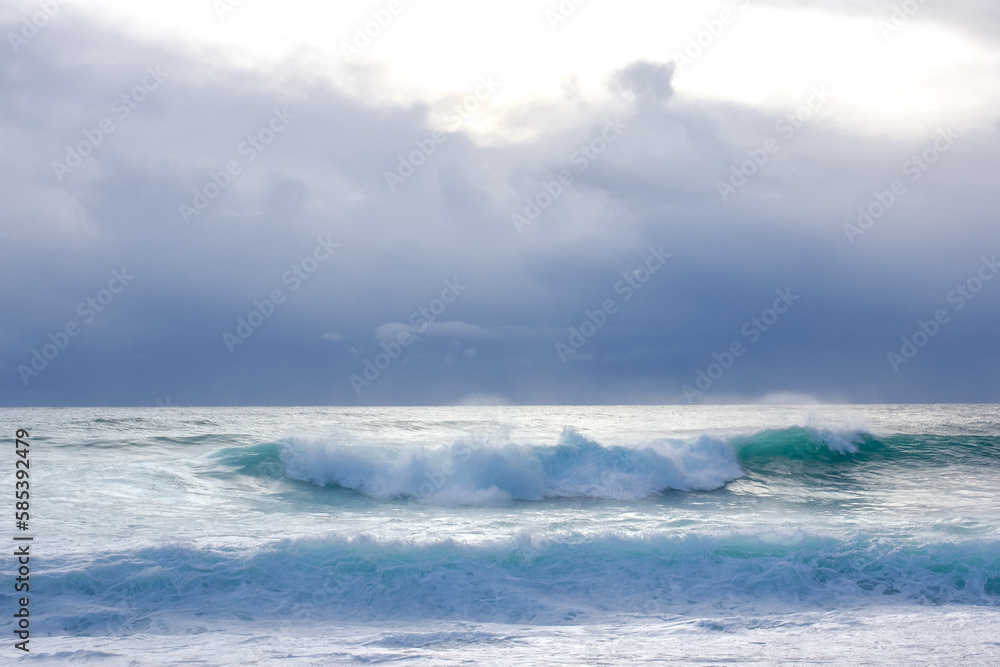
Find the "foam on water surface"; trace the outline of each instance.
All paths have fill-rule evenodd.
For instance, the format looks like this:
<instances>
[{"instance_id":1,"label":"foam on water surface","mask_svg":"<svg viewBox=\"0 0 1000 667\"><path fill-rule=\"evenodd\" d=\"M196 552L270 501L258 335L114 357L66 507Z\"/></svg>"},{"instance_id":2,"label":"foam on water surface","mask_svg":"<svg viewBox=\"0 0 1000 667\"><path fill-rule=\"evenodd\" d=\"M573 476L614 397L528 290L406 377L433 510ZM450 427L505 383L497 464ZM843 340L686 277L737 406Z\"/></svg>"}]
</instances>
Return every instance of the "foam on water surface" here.
<instances>
[{"instance_id":1,"label":"foam on water surface","mask_svg":"<svg viewBox=\"0 0 1000 667\"><path fill-rule=\"evenodd\" d=\"M198 655L211 664L333 664L355 662L530 662L540 654L572 664L672 660L692 664L738 660L771 664L803 655L846 664L939 661L995 662L1000 585L1000 422L992 406L806 406L292 409L0 410L0 428L32 432L33 526L32 610L38 662L182 662ZM10 635L10 619L0 619L0 632ZM0 591L2 605L10 605L11 591Z\"/></svg>"}]
</instances>

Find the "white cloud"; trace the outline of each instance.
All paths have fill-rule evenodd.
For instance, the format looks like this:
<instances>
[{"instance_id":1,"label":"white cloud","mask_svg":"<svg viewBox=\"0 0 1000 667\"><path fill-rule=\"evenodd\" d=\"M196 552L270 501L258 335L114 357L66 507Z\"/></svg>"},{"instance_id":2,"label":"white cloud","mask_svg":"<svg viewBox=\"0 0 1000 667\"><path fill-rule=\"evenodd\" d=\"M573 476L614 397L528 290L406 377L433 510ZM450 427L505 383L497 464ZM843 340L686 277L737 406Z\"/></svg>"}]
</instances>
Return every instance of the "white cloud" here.
<instances>
[{"instance_id":1,"label":"white cloud","mask_svg":"<svg viewBox=\"0 0 1000 667\"><path fill-rule=\"evenodd\" d=\"M503 337L499 331L489 329L476 325L457 321L427 323L417 326L396 322L385 323L376 328L375 335L376 339L383 342L396 339L401 333L406 332L414 336L449 338L499 339Z\"/></svg>"},{"instance_id":2,"label":"white cloud","mask_svg":"<svg viewBox=\"0 0 1000 667\"><path fill-rule=\"evenodd\" d=\"M546 5L529 0L493 5L456 0L402 1L402 9L353 62L346 62L340 49L382 4L324 3L296 0L280 3L244 3L221 22L206 0L133 2L101 0L87 7L100 17L117 16L144 38L191 42L217 49L217 55L249 70L273 67L291 58L312 77L326 77L365 103L428 104L438 118L453 102L455 94L473 87L480 76L495 75L503 84L490 106L469 121L467 129L484 141L519 140L544 133L548 115L525 111L559 104L566 118L566 90L591 103L608 102L607 79L614 71L635 60L670 61L711 26L717 30L723 11L735 18L706 43L703 53L675 79L675 87L684 98L733 102L779 111L811 85L824 83L840 93L835 118L846 126L884 131L918 133L942 123L975 122L1000 104L1000 90L992 85L1000 72L1000 52L993 43L970 38L923 11L886 39L877 26L891 14L891 7L871 6L866 13L836 13L836 9L786 3L778 7L752 1L745 10L733 2L649 2L587 3L553 31L545 17Z\"/></svg>"}]
</instances>

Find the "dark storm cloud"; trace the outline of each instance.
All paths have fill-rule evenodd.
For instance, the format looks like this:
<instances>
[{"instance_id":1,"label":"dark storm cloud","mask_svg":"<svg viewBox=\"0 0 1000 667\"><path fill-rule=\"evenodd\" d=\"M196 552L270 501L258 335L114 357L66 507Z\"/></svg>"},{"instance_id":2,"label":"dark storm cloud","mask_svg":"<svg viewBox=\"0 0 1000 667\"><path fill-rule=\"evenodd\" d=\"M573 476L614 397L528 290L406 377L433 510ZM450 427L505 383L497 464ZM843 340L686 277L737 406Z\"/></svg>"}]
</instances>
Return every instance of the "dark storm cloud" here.
<instances>
[{"instance_id":1,"label":"dark storm cloud","mask_svg":"<svg viewBox=\"0 0 1000 667\"><path fill-rule=\"evenodd\" d=\"M173 404L436 403L485 392L524 402L619 402L685 399L681 391L738 341L747 349L698 400L787 390L855 400L996 400L996 328L1000 283L988 284L957 313L946 296L1000 248L995 234L997 134L991 125L967 131L914 183L903 170L903 162L935 145L933 135L906 142L851 134L823 119L821 106L797 125L756 109L679 99L672 91L672 64L643 61L627 65L607 81L620 106L589 108L585 124L554 122L536 141L480 147L458 127L435 142L426 106L401 107L349 97L305 75L305 64L290 60L276 75L230 69L212 52L190 54L144 44L77 16L46 31L0 66L0 228L2 404L149 404L170 395ZM953 317L895 374L886 357L941 307ZM898 178L908 190L860 236L844 229ZM430 140L434 151L390 190L385 177ZM762 154L767 161L723 200L719 185ZM754 323L776 304L778 289L798 297L766 331ZM69 152L82 142L98 143L77 167ZM18 372L49 346L37 376ZM801 105L822 105L815 90L802 90ZM577 350L571 329L591 331ZM378 75L358 70L357 75L379 86ZM560 359L557 342L575 350Z\"/></svg>"}]
</instances>

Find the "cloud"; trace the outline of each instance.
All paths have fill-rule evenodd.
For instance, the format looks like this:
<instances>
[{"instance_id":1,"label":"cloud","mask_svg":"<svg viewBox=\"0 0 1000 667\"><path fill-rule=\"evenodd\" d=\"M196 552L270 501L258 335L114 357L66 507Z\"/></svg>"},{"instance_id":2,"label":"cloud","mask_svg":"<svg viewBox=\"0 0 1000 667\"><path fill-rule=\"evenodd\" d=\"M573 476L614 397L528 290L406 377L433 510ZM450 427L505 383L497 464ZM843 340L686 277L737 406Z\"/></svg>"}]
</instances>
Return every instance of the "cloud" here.
<instances>
[{"instance_id":1,"label":"cloud","mask_svg":"<svg viewBox=\"0 0 1000 667\"><path fill-rule=\"evenodd\" d=\"M430 106L366 101L307 75L306 56L269 71L245 71L207 53L138 41L107 26L68 13L18 57L0 66L0 136L7 158L0 165L2 227L0 312L4 312L0 404L148 404L165 395L183 405L355 403L348 377L404 330L420 337L364 397L374 403L451 403L476 392L541 403L684 401L681 387L742 335L740 326L769 307L776 289L793 288L803 301L765 333L712 390L720 395L758 396L780 391L863 400L996 400L1000 384L992 375L1000 291L989 284L907 368L893 374L885 355L934 312L995 248L995 116L962 128L955 145L912 182L903 165L933 144L933 135L902 139L853 133L822 107L788 137L777 124L809 98L808 87L781 112L675 94L671 64L646 60L627 63L608 81L608 98L577 97L568 116L549 100L537 105L554 113L531 117L547 129L534 141L480 143L469 127L450 130L394 192L384 178L424 145L435 129ZM58 335L122 267L137 277L25 386L17 372ZM562 364L554 346L611 297L620 308L570 363ZM905 180L906 193L852 245L843 229L896 181ZM644 261L652 245L673 254L668 266L626 302L615 286ZM61 182L53 169L106 118L116 125ZM781 143L726 202L716 187L760 152L769 138ZM457 279L468 288L432 323L407 318L439 297L443 281ZM520 234L510 217L545 195L563 170L572 180ZM112 108L158 66L169 75L122 119ZM241 319L254 333L229 352L222 335L242 330ZM596 141L617 114L626 122L613 143ZM200 194L208 203L187 222L179 210ZM319 238L340 246L322 262L314 257ZM357 73L370 86L389 85L377 69ZM269 126L277 112L295 115L279 133Z\"/></svg>"},{"instance_id":2,"label":"cloud","mask_svg":"<svg viewBox=\"0 0 1000 667\"><path fill-rule=\"evenodd\" d=\"M674 63L663 63L642 60L634 62L619 70L613 80L613 89L630 92L639 104L660 104L668 100L673 94L672 80L675 67Z\"/></svg>"},{"instance_id":3,"label":"cloud","mask_svg":"<svg viewBox=\"0 0 1000 667\"><path fill-rule=\"evenodd\" d=\"M375 335L376 339L383 342L397 339L401 333L407 333L414 336L463 339L499 339L504 336L498 331L488 329L477 325L456 321L447 321L445 322L424 322L419 325L412 325L396 322L386 323L376 328Z\"/></svg>"}]
</instances>

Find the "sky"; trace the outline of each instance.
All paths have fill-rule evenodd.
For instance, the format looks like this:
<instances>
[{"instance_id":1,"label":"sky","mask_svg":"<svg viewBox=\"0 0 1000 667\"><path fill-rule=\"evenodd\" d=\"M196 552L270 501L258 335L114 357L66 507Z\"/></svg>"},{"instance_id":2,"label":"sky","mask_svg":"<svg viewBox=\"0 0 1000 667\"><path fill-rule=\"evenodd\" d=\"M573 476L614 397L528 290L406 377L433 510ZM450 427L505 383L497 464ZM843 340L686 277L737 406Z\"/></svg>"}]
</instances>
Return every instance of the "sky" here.
<instances>
[{"instance_id":1,"label":"sky","mask_svg":"<svg viewBox=\"0 0 1000 667\"><path fill-rule=\"evenodd\" d=\"M92 406L736 403L801 402L1000 402L1000 264L1000 168L1000 7L994 2L733 0L726 2L388 0L332 3L252 0L64 0L16 0L0 7L0 406Z\"/></svg>"}]
</instances>

